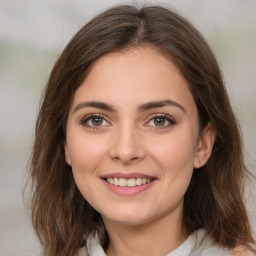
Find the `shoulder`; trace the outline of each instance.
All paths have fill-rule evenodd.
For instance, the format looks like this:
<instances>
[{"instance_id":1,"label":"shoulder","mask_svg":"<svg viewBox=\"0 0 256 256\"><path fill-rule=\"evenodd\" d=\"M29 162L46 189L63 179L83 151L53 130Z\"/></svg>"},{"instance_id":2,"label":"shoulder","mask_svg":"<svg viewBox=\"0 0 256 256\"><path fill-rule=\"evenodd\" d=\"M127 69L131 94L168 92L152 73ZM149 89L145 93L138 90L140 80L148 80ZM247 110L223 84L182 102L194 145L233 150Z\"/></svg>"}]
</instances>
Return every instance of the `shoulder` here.
<instances>
[{"instance_id":1,"label":"shoulder","mask_svg":"<svg viewBox=\"0 0 256 256\"><path fill-rule=\"evenodd\" d=\"M195 233L196 238L196 242L193 250L192 251L191 256L214 256L218 255L225 256L234 256L233 251L232 249L225 248L215 243L212 239L207 233L204 229L200 230Z\"/></svg>"},{"instance_id":2,"label":"shoulder","mask_svg":"<svg viewBox=\"0 0 256 256\"><path fill-rule=\"evenodd\" d=\"M255 256L255 254L250 251L246 248L241 246L237 246L236 248L232 250L232 249L225 248L215 243L214 242L210 236L208 235L204 229L200 230L196 233L197 240L196 238L196 242L197 241L195 248L195 254L192 254L192 256L200 255L201 256L214 256L218 255L227 256Z\"/></svg>"},{"instance_id":3,"label":"shoulder","mask_svg":"<svg viewBox=\"0 0 256 256\"><path fill-rule=\"evenodd\" d=\"M235 248L233 252L234 254L234 256L254 256L254 254L252 252L245 248L241 246L239 246Z\"/></svg>"}]
</instances>

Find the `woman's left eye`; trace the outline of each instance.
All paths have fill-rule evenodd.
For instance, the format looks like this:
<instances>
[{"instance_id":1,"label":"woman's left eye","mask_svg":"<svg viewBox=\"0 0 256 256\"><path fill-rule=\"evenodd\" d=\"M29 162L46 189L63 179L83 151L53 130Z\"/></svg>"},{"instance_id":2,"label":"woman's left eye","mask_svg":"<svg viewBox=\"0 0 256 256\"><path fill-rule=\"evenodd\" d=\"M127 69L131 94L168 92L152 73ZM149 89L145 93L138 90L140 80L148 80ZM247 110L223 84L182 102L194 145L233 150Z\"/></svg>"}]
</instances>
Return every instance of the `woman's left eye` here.
<instances>
[{"instance_id":1,"label":"woman's left eye","mask_svg":"<svg viewBox=\"0 0 256 256\"><path fill-rule=\"evenodd\" d=\"M157 128L164 128L174 125L176 122L171 118L167 116L163 115L159 116L156 116L150 119L148 123L147 122L147 126L151 126Z\"/></svg>"}]
</instances>

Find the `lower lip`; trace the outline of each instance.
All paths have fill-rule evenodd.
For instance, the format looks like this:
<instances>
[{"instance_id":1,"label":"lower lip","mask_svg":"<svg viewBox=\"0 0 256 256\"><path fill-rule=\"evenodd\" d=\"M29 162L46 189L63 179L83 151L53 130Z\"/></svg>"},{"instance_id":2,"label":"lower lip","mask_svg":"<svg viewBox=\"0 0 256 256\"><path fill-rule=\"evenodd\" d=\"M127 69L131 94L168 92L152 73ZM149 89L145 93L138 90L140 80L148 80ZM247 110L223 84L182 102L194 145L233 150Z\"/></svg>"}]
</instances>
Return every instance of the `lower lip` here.
<instances>
[{"instance_id":1,"label":"lower lip","mask_svg":"<svg viewBox=\"0 0 256 256\"><path fill-rule=\"evenodd\" d=\"M147 184L143 185L136 186L132 187L124 187L113 185L107 182L106 180L102 179L103 182L108 189L117 194L122 195L135 195L140 193L148 189L154 184L156 180L154 180Z\"/></svg>"}]
</instances>

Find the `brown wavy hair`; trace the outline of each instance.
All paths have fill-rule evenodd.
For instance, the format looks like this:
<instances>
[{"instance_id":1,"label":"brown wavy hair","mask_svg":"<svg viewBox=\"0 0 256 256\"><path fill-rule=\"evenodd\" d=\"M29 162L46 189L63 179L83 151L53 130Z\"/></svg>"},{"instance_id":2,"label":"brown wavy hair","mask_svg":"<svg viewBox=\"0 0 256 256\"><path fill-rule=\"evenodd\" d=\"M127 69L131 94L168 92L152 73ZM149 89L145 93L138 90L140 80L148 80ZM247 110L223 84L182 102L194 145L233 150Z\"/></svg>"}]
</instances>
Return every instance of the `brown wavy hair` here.
<instances>
[{"instance_id":1,"label":"brown wavy hair","mask_svg":"<svg viewBox=\"0 0 256 256\"><path fill-rule=\"evenodd\" d=\"M104 227L100 214L93 209L82 196L76 186L70 166L66 164L64 154L65 128L74 93L84 80L94 62L101 57L111 52L145 46L154 48L176 65L188 82L190 90L196 103L202 128L210 121L215 128L216 132L216 139L211 157L206 165L194 171L191 182L184 198L183 225L184 230L188 235L201 228L205 228L207 232L217 244L230 248L240 245L255 252L250 245L254 244L246 209L243 200L243 185L248 173L244 163L240 129L231 107L229 99L223 82L222 75L215 57L207 43L197 30L186 20L174 11L158 6L144 7L140 9L130 6L115 6L100 14L83 27L71 40L58 59L50 75L44 94L35 129L35 138L30 168L33 190L32 205L32 220L34 228L42 244L45 256L72 256L77 255L79 248L86 245L86 241L89 235L97 232L105 249L108 243L108 236Z\"/></svg>"}]
</instances>

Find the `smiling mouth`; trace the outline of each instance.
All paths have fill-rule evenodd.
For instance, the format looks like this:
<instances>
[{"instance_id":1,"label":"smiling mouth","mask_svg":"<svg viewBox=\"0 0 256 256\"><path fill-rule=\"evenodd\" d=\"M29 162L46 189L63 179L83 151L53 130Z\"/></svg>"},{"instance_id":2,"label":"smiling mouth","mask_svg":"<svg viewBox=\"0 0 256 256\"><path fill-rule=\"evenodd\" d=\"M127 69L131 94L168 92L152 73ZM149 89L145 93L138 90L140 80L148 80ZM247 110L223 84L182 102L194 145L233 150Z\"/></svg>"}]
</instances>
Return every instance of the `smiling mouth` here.
<instances>
[{"instance_id":1,"label":"smiling mouth","mask_svg":"<svg viewBox=\"0 0 256 256\"><path fill-rule=\"evenodd\" d=\"M108 182L110 184L115 186L124 187L134 187L149 184L152 180L153 179L145 178L132 178L128 179L122 178L114 177L112 178L105 178L104 180Z\"/></svg>"}]
</instances>

